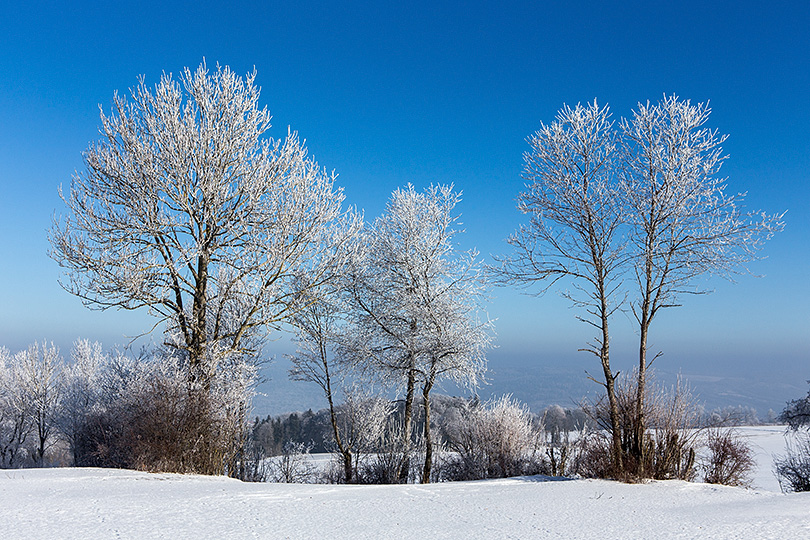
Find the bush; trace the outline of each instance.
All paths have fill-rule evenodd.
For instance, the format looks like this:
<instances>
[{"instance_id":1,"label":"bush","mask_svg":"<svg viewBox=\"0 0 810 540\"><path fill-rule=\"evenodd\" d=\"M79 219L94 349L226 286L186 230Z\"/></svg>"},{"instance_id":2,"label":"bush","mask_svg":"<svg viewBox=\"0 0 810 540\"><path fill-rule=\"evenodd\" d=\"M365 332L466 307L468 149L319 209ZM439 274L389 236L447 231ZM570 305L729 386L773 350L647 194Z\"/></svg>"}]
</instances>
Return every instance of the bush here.
<instances>
[{"instance_id":1,"label":"bush","mask_svg":"<svg viewBox=\"0 0 810 540\"><path fill-rule=\"evenodd\" d=\"M623 471L617 471L613 463L610 437L611 427L607 400L603 398L595 403L583 407L602 431L590 435L583 443L582 454L589 457L594 463L580 462L578 473L589 477L614 478L632 482L646 478L694 480L695 474L695 458L700 436L699 426L701 409L687 387L680 381L669 390L656 386L650 374L648 380L644 414L647 420L641 459L632 452L632 445L636 422L636 412L635 408L637 387L635 374L617 379L615 388L619 412L622 446Z\"/></svg>"},{"instance_id":2,"label":"bush","mask_svg":"<svg viewBox=\"0 0 810 540\"><path fill-rule=\"evenodd\" d=\"M569 459L570 465L565 473L578 475L588 478L613 478L613 466L611 454L611 442L609 434L602 430L597 431L583 432L575 443L573 455Z\"/></svg>"},{"instance_id":3,"label":"bush","mask_svg":"<svg viewBox=\"0 0 810 540\"><path fill-rule=\"evenodd\" d=\"M810 492L810 433L801 433L796 435L793 441L788 440L787 453L783 456L776 456L774 460L774 471L783 492Z\"/></svg>"},{"instance_id":4,"label":"bush","mask_svg":"<svg viewBox=\"0 0 810 540\"><path fill-rule=\"evenodd\" d=\"M456 454L444 464L443 479L452 480L469 480L543 473L546 469L540 454L541 433L533 424L531 416L527 408L507 395L485 404L471 403L456 420L454 425L444 426L448 439L448 449Z\"/></svg>"},{"instance_id":5,"label":"bush","mask_svg":"<svg viewBox=\"0 0 810 540\"><path fill-rule=\"evenodd\" d=\"M273 458L270 463L270 480L275 482L284 483L312 483L315 479L316 470L311 460L310 453L310 446L300 443L289 442L285 444L281 455Z\"/></svg>"},{"instance_id":6,"label":"bush","mask_svg":"<svg viewBox=\"0 0 810 540\"><path fill-rule=\"evenodd\" d=\"M751 475L756 465L753 452L749 444L739 433L732 429L713 428L707 432L706 441L707 456L702 460L701 467L704 471L703 479L706 483L745 487L749 487L751 483Z\"/></svg>"},{"instance_id":7,"label":"bush","mask_svg":"<svg viewBox=\"0 0 810 540\"><path fill-rule=\"evenodd\" d=\"M400 474L403 464L407 461L407 482L415 479L418 467L413 452L406 454L403 450L401 441L404 427L402 420L391 416L377 439L368 441L373 447L375 451L367 455L365 460L360 462L357 473L357 479L358 483L377 484L396 484L401 482ZM412 448L421 448L424 441L419 439L412 444Z\"/></svg>"},{"instance_id":8,"label":"bush","mask_svg":"<svg viewBox=\"0 0 810 540\"><path fill-rule=\"evenodd\" d=\"M204 386L189 380L184 370L162 359L134 359L119 355L110 360L101 370L99 377L100 390L96 402L76 430L73 440L73 452L76 466L130 468L151 471L239 476L246 471L244 460L248 436L245 413L247 406L245 388L232 378L238 377L238 369L216 377Z\"/></svg>"}]
</instances>

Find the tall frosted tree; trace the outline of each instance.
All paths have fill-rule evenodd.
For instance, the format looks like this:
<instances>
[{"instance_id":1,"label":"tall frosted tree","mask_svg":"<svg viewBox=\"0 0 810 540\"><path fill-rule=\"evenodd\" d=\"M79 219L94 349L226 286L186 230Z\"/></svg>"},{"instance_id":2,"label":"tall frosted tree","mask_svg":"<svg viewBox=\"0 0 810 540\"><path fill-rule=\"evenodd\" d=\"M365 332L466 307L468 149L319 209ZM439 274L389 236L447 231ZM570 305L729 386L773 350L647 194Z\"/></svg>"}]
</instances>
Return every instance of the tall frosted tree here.
<instances>
[{"instance_id":1,"label":"tall frosted tree","mask_svg":"<svg viewBox=\"0 0 810 540\"><path fill-rule=\"evenodd\" d=\"M341 207L344 196L334 185L334 176L319 167L294 131L281 141L267 136L271 118L266 108L259 106L259 89L255 84L255 72L242 78L224 66L210 72L204 63L193 72L186 68L177 81L168 73L151 89L141 80L128 99L115 94L111 114L101 113L101 138L84 152L85 169L73 176L69 193L60 192L69 212L51 229L52 257L67 271L62 286L92 308L148 309L172 336L170 342L186 361L190 379L208 384L223 354L253 354L268 330L278 327L300 307L303 295L329 277L335 251L330 245L348 240Z\"/></svg>"},{"instance_id":2,"label":"tall frosted tree","mask_svg":"<svg viewBox=\"0 0 810 540\"><path fill-rule=\"evenodd\" d=\"M61 375L63 368L63 361L56 346L43 342L31 344L27 349L15 354L13 358L18 376L17 383L20 387L29 406L28 411L35 440L34 462L41 467L44 463L45 452L54 441L54 430L56 426L56 417L59 408L62 388Z\"/></svg>"},{"instance_id":3,"label":"tall frosted tree","mask_svg":"<svg viewBox=\"0 0 810 540\"><path fill-rule=\"evenodd\" d=\"M20 364L18 355L13 355L4 347L0 347L0 468L9 468L20 466L26 456L24 446L34 427L34 406L23 369Z\"/></svg>"},{"instance_id":4,"label":"tall frosted tree","mask_svg":"<svg viewBox=\"0 0 810 540\"><path fill-rule=\"evenodd\" d=\"M544 125L528 139L530 149L525 153L523 177L527 188L519 197L518 207L530 220L508 240L513 249L513 255L503 260L499 274L502 282L524 287L539 286L539 294L545 292L561 279L571 280L575 290L564 295L584 313L577 318L596 329L596 338L584 350L594 354L601 364L609 407L614 465L618 472L623 468L620 418L615 389L615 375L610 363L610 317L619 307L617 291L621 285L623 266L626 259L621 233L624 217L614 176L617 157L618 143L608 107L599 107L595 102L586 106L563 107L550 125Z\"/></svg>"},{"instance_id":5,"label":"tall frosted tree","mask_svg":"<svg viewBox=\"0 0 810 540\"><path fill-rule=\"evenodd\" d=\"M63 367L61 378L62 382L60 403L56 417L56 425L61 437L67 442L73 457L73 465L77 467L80 461L79 441L82 429L100 400L102 384L102 373L108 363L108 357L102 351L101 345L98 341L93 343L85 339L77 339L73 344L71 351L71 362Z\"/></svg>"},{"instance_id":6,"label":"tall frosted tree","mask_svg":"<svg viewBox=\"0 0 810 540\"><path fill-rule=\"evenodd\" d=\"M620 169L622 197L625 203L633 265L632 280L637 292L631 307L639 328L639 351L635 411L630 452L642 469L645 463L644 436L647 426L644 403L647 369L654 359L648 359L648 338L651 324L661 309L676 306L683 293L700 294L707 292L693 287L696 278L706 275L728 276L745 269L745 265L756 257L764 242L782 228L781 217L743 210L744 194L728 194L726 179L718 175L726 157L721 146L728 137L706 127L711 110L706 103L692 104L673 95L665 97L656 104L639 104L630 119L623 119L620 126L623 145L623 165Z\"/></svg>"},{"instance_id":7,"label":"tall frosted tree","mask_svg":"<svg viewBox=\"0 0 810 540\"><path fill-rule=\"evenodd\" d=\"M421 383L426 418L425 433L428 449L421 480L428 482L432 465L430 422L430 392L438 379L444 378L475 385L485 369L485 352L491 340L492 330L490 321L482 316L484 282L476 252L457 253L454 243L457 233L454 209L461 197L448 186L432 186L420 194L410 185L394 192L383 215L374 221L364 232L363 250L348 280L353 326L344 345L347 356L361 369L386 382L402 386L405 390L402 450L404 457L400 470L400 480L406 480L410 465L411 437L414 399L417 386Z\"/></svg>"}]
</instances>

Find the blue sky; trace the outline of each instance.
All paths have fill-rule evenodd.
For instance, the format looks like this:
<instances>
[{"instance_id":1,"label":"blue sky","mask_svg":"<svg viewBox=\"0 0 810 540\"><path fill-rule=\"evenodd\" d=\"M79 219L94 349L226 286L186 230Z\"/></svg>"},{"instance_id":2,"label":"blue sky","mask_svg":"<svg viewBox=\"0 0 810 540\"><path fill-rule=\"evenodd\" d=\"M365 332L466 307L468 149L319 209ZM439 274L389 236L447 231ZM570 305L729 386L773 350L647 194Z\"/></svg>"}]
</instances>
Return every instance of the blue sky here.
<instances>
[{"instance_id":1,"label":"blue sky","mask_svg":"<svg viewBox=\"0 0 810 540\"><path fill-rule=\"evenodd\" d=\"M465 194L459 209L467 231L461 247L476 247L486 256L507 252L504 240L523 219L515 208L526 136L552 119L561 105L594 100L609 104L616 118L628 114L637 101L657 100L665 93L712 104L711 126L729 135L725 170L731 191L747 191L749 208L786 213L786 230L765 247L766 259L750 266L761 278L742 276L734 284L717 279L701 284L716 290L712 295L684 299L684 306L664 313L652 328L651 346L664 351L661 367L707 372L737 369L751 377L778 371L794 381L810 378L810 129L810 2L551 2L521 3L483 2L370 3L254 2L207 3L95 2L34 2L5 6L0 21L0 342L14 351L35 340L52 339L64 349L79 335L111 345L148 329L152 321L144 313L91 312L58 286L59 267L48 257L46 234L54 215L64 211L56 192L82 164L81 153L98 135L98 104L108 110L114 92L126 93L141 74L153 85L164 71L177 73L185 66L227 64L241 74L256 68L263 101L274 115L273 136L282 137L289 126L299 132L320 164L337 172L349 203L364 209L368 218L379 214L392 190L409 182L421 188L433 182L452 183ZM576 312L554 293L537 299L501 288L493 291L489 314L497 319L498 347L490 356L492 369L507 363L595 370L594 359L576 351L590 336L590 330L574 319ZM619 366L632 364L636 337L628 318L619 314L614 325L614 359Z\"/></svg>"}]
</instances>

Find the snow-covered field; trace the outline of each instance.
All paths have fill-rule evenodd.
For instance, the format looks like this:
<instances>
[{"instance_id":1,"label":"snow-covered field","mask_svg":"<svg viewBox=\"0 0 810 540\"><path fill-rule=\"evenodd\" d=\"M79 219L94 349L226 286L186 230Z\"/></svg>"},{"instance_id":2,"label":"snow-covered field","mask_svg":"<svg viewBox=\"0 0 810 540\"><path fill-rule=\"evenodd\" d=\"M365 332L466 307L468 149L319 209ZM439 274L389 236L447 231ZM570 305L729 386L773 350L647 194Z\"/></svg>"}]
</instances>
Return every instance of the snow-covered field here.
<instances>
[{"instance_id":1,"label":"snow-covered field","mask_svg":"<svg viewBox=\"0 0 810 540\"><path fill-rule=\"evenodd\" d=\"M9 470L0 472L0 521L3 539L104 538L412 538L595 538L711 538L715 539L810 538L810 494L780 494L775 480L769 481L771 454L781 452L784 445L781 428L746 428L762 461L754 490L672 481L632 485L597 480L558 480L536 477L429 485L368 486L249 484L226 478L142 473L122 470L78 469Z\"/></svg>"}]
</instances>

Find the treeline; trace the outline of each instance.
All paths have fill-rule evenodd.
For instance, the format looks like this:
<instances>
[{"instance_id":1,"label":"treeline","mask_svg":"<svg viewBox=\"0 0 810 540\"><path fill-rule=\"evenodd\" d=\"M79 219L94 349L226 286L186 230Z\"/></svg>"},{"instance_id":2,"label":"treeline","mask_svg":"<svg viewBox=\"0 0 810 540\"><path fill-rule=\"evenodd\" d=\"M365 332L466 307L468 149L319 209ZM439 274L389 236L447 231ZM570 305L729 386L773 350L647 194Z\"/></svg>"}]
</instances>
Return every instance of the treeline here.
<instances>
[{"instance_id":1,"label":"treeline","mask_svg":"<svg viewBox=\"0 0 810 540\"><path fill-rule=\"evenodd\" d=\"M335 451L334 439L328 409L308 410L304 412L294 412L254 419L251 429L252 437L268 457L282 455L286 447L292 443L306 448L312 453L326 453ZM551 405L538 414L531 413L533 423L542 427L547 443L558 444L572 433L594 425L584 407L564 408L559 405ZM701 413L700 426L752 426L780 423L780 418L772 412L762 420L754 407L740 405L718 408ZM435 415L433 421L439 426L447 426L452 419L456 418L472 403L481 403L473 399L447 396L437 393L432 407ZM419 414L416 419L416 431L420 430L424 421L424 414ZM446 438L446 431L442 429L440 441ZM401 422L401 407L395 419ZM423 405L417 401L419 408Z\"/></svg>"},{"instance_id":2,"label":"treeline","mask_svg":"<svg viewBox=\"0 0 810 540\"><path fill-rule=\"evenodd\" d=\"M296 412L262 418L255 418L252 428L252 438L268 456L282 455L290 443L302 445L312 453L326 453L335 451L334 438L330 421L330 413L328 409L322 409L316 412L310 409L302 413ZM550 443L558 443L571 432L582 431L590 422L583 407L565 408L554 404L538 414L529 413L532 424L542 428ZM432 404L433 422L440 427L439 438L440 446L447 438L447 428L472 406L480 406L481 402L475 398L452 397L437 393ZM393 410L391 422L402 423L402 403ZM424 413L415 418L415 433L423 432ZM422 403L417 400L418 410L423 410ZM339 407L337 412L343 415L343 408ZM411 439L416 442L415 434Z\"/></svg>"},{"instance_id":3,"label":"treeline","mask_svg":"<svg viewBox=\"0 0 810 540\"><path fill-rule=\"evenodd\" d=\"M183 361L162 348L134 355L118 350L103 353L100 344L77 339L67 362L53 345L35 344L14 354L0 348L0 468L64 465L109 467L229 475L251 481L387 483L465 480L536 474L606 478L611 474L607 405L603 399L570 409L554 405L536 415L508 396L490 401L433 394L430 409L417 397L410 430L405 432L405 402L362 393L356 388L332 408L245 421L256 376L236 359L224 357L203 386L190 381ZM747 485L753 461L751 448L729 426L759 423L753 408L730 407L705 413L687 391L679 386L668 391L657 390L650 396L647 413L650 429L647 471L650 477L692 479L700 475L707 482ZM777 470L790 489L801 490L807 476L803 445L777 462ZM807 426L807 399L792 401L781 417L798 430ZM617 387L626 419L632 418L632 379ZM312 453L332 453L331 466L318 472L307 457ZM336 442L336 433L350 453L351 476L347 475L345 456ZM430 450L434 456L428 479L423 465ZM431 423L434 439L427 441L425 423ZM409 444L401 443L406 432Z\"/></svg>"}]
</instances>

